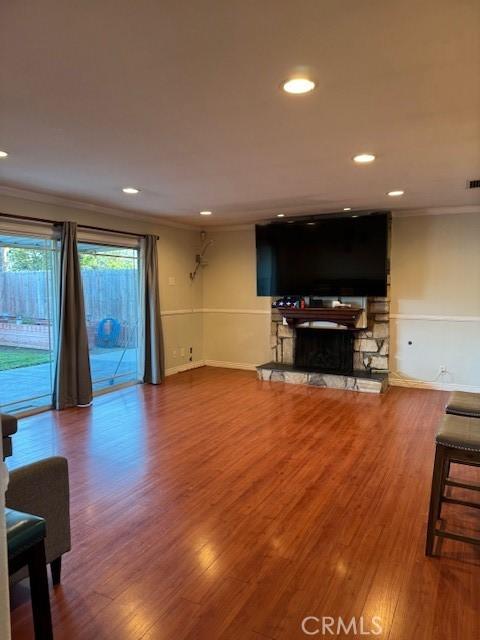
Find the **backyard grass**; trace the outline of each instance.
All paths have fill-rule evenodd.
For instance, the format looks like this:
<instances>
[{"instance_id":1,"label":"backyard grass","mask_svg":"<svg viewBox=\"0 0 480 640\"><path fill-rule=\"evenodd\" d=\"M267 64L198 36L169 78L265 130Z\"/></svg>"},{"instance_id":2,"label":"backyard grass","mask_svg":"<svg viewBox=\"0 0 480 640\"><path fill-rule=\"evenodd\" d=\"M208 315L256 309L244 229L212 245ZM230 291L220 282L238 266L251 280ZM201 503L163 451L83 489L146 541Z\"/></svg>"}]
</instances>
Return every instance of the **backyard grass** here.
<instances>
[{"instance_id":1,"label":"backyard grass","mask_svg":"<svg viewBox=\"0 0 480 640\"><path fill-rule=\"evenodd\" d=\"M0 346L0 371L2 371L47 363L50 361L50 353L44 350L15 347Z\"/></svg>"}]
</instances>

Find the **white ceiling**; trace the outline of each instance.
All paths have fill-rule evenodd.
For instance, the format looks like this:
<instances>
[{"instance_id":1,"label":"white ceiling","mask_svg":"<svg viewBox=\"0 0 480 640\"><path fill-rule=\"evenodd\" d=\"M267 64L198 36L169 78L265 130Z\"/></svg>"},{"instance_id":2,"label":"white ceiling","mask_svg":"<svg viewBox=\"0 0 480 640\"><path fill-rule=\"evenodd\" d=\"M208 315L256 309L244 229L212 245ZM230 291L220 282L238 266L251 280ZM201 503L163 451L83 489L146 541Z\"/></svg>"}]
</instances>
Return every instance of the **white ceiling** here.
<instances>
[{"instance_id":1,"label":"white ceiling","mask_svg":"<svg viewBox=\"0 0 480 640\"><path fill-rule=\"evenodd\" d=\"M17 0L2 3L0 34L0 147L11 155L0 163L1 185L44 192L89 203L167 217L181 222L200 223L200 209L212 209L215 215L201 223L229 224L265 218L279 212L319 212L344 208L413 208L470 205L480 202L480 190L466 191L466 178L480 178L480 0L230 0L85 0L81 2ZM287 96L278 85L301 65L318 81L318 89L306 96ZM358 167L351 162L352 154L372 150L379 157L373 165ZM138 196L125 196L120 188L131 184L143 190ZM394 202L384 192L400 188L407 194Z\"/></svg>"}]
</instances>

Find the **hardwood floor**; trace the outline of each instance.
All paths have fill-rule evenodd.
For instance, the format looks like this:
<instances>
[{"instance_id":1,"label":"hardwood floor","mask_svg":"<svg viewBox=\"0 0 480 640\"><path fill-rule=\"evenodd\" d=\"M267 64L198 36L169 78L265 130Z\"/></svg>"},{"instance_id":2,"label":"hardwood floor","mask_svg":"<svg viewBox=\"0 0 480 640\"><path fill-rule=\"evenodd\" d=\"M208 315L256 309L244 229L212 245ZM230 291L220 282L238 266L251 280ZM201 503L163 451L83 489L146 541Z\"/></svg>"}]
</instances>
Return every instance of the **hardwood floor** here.
<instances>
[{"instance_id":1,"label":"hardwood floor","mask_svg":"<svg viewBox=\"0 0 480 640\"><path fill-rule=\"evenodd\" d=\"M300 630L303 617L364 618L364 631L373 630L372 617L378 616L383 632L375 637L393 640L476 640L480 635L480 550L465 544L445 540L440 558L428 559L424 556L425 530L434 450L433 436L446 399L446 393L395 388L380 396L256 381L252 372L203 368L171 377L163 387L139 386L95 399L94 407L39 415L21 421L9 467L58 453L70 460L73 548L64 558L61 586L50 592L56 639L135 640L293 640L309 637ZM12 624L14 640L32 637L30 606L21 586L16 590ZM480 513L446 504L443 514L450 524L474 535L480 534ZM475 478L475 471L454 469L453 475Z\"/></svg>"}]
</instances>

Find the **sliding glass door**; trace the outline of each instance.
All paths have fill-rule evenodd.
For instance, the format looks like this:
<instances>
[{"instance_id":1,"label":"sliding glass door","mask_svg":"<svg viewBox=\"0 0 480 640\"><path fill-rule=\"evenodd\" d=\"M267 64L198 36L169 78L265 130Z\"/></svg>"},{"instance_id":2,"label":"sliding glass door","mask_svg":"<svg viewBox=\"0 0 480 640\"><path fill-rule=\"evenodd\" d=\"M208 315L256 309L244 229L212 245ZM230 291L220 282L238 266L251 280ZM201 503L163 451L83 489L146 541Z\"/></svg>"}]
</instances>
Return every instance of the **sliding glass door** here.
<instances>
[{"instance_id":1,"label":"sliding glass door","mask_svg":"<svg viewBox=\"0 0 480 640\"><path fill-rule=\"evenodd\" d=\"M20 225L6 225L0 233L0 411L15 413L51 406L55 372L59 285L59 244L52 225L46 225L44 230L17 229ZM141 246L137 239L83 233L78 245L84 296L93 389L97 392L110 389L120 384L140 381L143 375L143 309L140 282Z\"/></svg>"},{"instance_id":2,"label":"sliding glass door","mask_svg":"<svg viewBox=\"0 0 480 640\"><path fill-rule=\"evenodd\" d=\"M140 260L140 248L82 242L78 245L85 302L85 307L93 387L94 391L104 390L116 385L139 380L141 376L139 363L141 356L139 349L140 339L143 329L143 321L139 296Z\"/></svg>"},{"instance_id":3,"label":"sliding glass door","mask_svg":"<svg viewBox=\"0 0 480 640\"><path fill-rule=\"evenodd\" d=\"M29 411L36 408L50 405L52 401L55 353L56 286L58 253L56 240L32 236L0 235L0 411L5 412Z\"/></svg>"}]
</instances>

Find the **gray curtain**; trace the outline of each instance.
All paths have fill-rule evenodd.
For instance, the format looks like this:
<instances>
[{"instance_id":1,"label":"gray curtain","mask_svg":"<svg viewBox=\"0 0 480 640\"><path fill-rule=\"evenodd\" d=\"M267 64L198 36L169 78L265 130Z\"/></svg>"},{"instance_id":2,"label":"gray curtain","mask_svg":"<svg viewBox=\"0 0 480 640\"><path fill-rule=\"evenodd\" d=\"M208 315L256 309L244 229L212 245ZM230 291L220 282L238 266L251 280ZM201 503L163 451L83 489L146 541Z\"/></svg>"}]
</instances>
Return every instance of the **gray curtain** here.
<instances>
[{"instance_id":1,"label":"gray curtain","mask_svg":"<svg viewBox=\"0 0 480 640\"><path fill-rule=\"evenodd\" d=\"M164 359L163 336L161 322L158 283L158 265L157 236L147 235L144 242L144 289L145 309L145 360L144 383L159 384L164 380L165 374Z\"/></svg>"},{"instance_id":2,"label":"gray curtain","mask_svg":"<svg viewBox=\"0 0 480 640\"><path fill-rule=\"evenodd\" d=\"M80 405L88 405L92 400L92 388L87 331L85 315L83 291L77 245L76 223L66 222L61 225L60 283L59 308L59 327L58 350L55 376L54 395L54 405L57 410Z\"/></svg>"}]
</instances>

